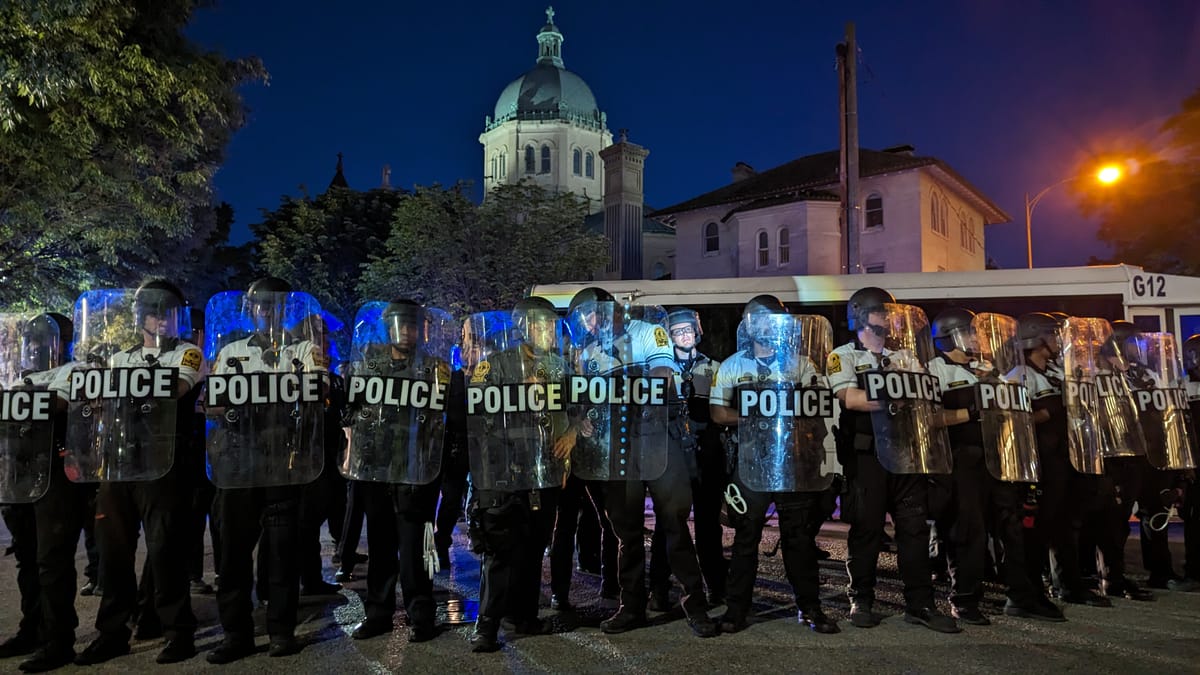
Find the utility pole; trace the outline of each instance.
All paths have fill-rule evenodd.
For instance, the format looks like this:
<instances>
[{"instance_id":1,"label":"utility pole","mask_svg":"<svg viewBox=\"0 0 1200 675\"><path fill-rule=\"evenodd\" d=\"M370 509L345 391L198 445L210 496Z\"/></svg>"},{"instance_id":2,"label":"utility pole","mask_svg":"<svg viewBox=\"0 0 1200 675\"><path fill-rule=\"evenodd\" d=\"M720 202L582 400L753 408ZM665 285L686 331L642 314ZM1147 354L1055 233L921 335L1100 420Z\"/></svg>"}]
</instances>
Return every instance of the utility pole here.
<instances>
[{"instance_id":1,"label":"utility pole","mask_svg":"<svg viewBox=\"0 0 1200 675\"><path fill-rule=\"evenodd\" d=\"M847 22L845 30L845 42L837 44L839 84L840 174L839 178L842 195L842 218L845 246L844 271L850 275L862 272L859 248L860 219L859 198L859 152L856 71L857 50L855 38L855 27L853 22Z\"/></svg>"}]
</instances>

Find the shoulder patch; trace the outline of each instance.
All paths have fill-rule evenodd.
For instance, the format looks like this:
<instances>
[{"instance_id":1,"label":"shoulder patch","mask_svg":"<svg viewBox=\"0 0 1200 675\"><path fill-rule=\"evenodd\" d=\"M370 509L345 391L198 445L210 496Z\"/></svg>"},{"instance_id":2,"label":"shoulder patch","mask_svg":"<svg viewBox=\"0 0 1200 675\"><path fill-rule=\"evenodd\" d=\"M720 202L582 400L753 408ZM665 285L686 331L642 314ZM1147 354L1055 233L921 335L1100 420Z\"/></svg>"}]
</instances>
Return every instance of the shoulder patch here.
<instances>
[{"instance_id":1,"label":"shoulder patch","mask_svg":"<svg viewBox=\"0 0 1200 675\"><path fill-rule=\"evenodd\" d=\"M471 377L471 383L480 383L484 381L490 372L490 365L487 361L483 361L476 365Z\"/></svg>"},{"instance_id":2,"label":"shoulder patch","mask_svg":"<svg viewBox=\"0 0 1200 675\"><path fill-rule=\"evenodd\" d=\"M828 357L826 367L826 374L830 375L840 373L842 369L840 355L836 353L831 353Z\"/></svg>"},{"instance_id":3,"label":"shoulder patch","mask_svg":"<svg viewBox=\"0 0 1200 675\"><path fill-rule=\"evenodd\" d=\"M181 361L181 366L195 370L199 370L202 362L202 357L200 351L197 349L189 349L184 352Z\"/></svg>"},{"instance_id":4,"label":"shoulder patch","mask_svg":"<svg viewBox=\"0 0 1200 675\"><path fill-rule=\"evenodd\" d=\"M670 344L666 330L660 326L656 326L654 329L654 338L657 347L665 347Z\"/></svg>"}]
</instances>

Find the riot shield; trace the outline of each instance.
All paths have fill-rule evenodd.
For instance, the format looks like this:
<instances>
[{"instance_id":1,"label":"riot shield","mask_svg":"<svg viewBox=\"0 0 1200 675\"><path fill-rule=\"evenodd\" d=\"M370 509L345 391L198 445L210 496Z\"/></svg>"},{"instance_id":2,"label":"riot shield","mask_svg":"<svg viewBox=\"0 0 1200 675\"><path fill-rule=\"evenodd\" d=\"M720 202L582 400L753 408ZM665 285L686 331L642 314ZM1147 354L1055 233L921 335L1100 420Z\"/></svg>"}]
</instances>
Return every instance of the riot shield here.
<instances>
[{"instance_id":1,"label":"riot shield","mask_svg":"<svg viewBox=\"0 0 1200 675\"><path fill-rule=\"evenodd\" d=\"M591 437L581 438L572 456L572 472L586 480L653 480L665 473L669 438L670 409L668 404L673 391L673 372L663 376L652 376L648 361L658 353L666 354L673 365L673 352L666 329L666 311L657 306L623 306L611 301L581 305L569 318L572 372L569 378L569 401L573 411L586 417L592 430Z\"/></svg>"},{"instance_id":2,"label":"riot shield","mask_svg":"<svg viewBox=\"0 0 1200 675\"><path fill-rule=\"evenodd\" d=\"M328 376L327 334L319 303L303 292L260 293L252 297L241 291L226 291L211 298L206 308L206 356L209 366L205 399L207 436L208 474L218 488L264 487L303 484L316 480L323 468L325 390Z\"/></svg>"},{"instance_id":3,"label":"riot shield","mask_svg":"<svg viewBox=\"0 0 1200 675\"><path fill-rule=\"evenodd\" d=\"M1174 335L1170 333L1141 333L1132 338L1123 346L1128 366L1125 375L1140 414L1141 424L1146 441L1146 457L1158 469L1171 470L1195 469L1196 432L1191 414L1186 387L1186 377Z\"/></svg>"},{"instance_id":4,"label":"riot shield","mask_svg":"<svg viewBox=\"0 0 1200 675\"><path fill-rule=\"evenodd\" d=\"M877 458L887 471L897 474L943 474L951 472L952 458L947 432L941 419L942 407L939 381L926 368L934 353L928 320L922 309L913 306L887 303L882 310L871 314L868 323L873 337L882 343L878 367L860 373L860 384L869 400L878 402L880 408L871 413Z\"/></svg>"},{"instance_id":5,"label":"riot shield","mask_svg":"<svg viewBox=\"0 0 1200 675\"><path fill-rule=\"evenodd\" d=\"M528 335L512 327L508 313L488 312L468 316L462 330L462 357L466 382L469 456L473 488L480 490L519 492L562 485L568 469L568 457L578 450L580 436L573 451L563 445L556 456L555 443L566 444L574 433L568 414L566 382L567 364L561 353L561 323L555 318L527 325Z\"/></svg>"},{"instance_id":6,"label":"riot shield","mask_svg":"<svg viewBox=\"0 0 1200 675\"><path fill-rule=\"evenodd\" d=\"M57 352L59 342L58 325L48 320L36 339L46 341L34 346L27 331L30 317L17 314L0 314L0 411L0 504L32 503L44 495L49 485L54 447L54 411L55 394L48 389L53 364L57 361L48 351Z\"/></svg>"},{"instance_id":7,"label":"riot shield","mask_svg":"<svg viewBox=\"0 0 1200 675\"><path fill-rule=\"evenodd\" d=\"M81 363L70 372L69 407L64 458L67 475L79 482L114 481L151 481L166 475L173 464L176 434L178 386L181 371L188 371L193 382L202 363L194 347L177 339L181 318L186 313L172 294L159 290L112 289L83 292L74 308L75 358Z\"/></svg>"},{"instance_id":8,"label":"riot shield","mask_svg":"<svg viewBox=\"0 0 1200 675\"><path fill-rule=\"evenodd\" d=\"M975 316L972 323L978 349L977 361L973 366L979 378L975 388L984 444L985 460L990 473L999 481L1036 483L1039 479L1038 451L1031 403L1025 381L1023 351L1016 345L1017 321L1009 315L982 313Z\"/></svg>"},{"instance_id":9,"label":"riot shield","mask_svg":"<svg viewBox=\"0 0 1200 675\"><path fill-rule=\"evenodd\" d=\"M411 484L429 484L440 474L450 374L450 350L445 336L454 332L450 327L454 323L445 311L420 306L370 302L359 309L355 321L351 360L346 369L349 425L346 429L348 445L340 467L344 476L353 480Z\"/></svg>"},{"instance_id":10,"label":"riot shield","mask_svg":"<svg viewBox=\"0 0 1200 675\"><path fill-rule=\"evenodd\" d=\"M834 468L826 459L824 442L828 432L826 422L835 416L834 398L824 374L824 365L832 346L832 328L823 316L772 314L755 314L744 318L738 331L740 351L722 363L722 369L731 368L739 383L733 393L739 417L738 434L738 477L748 489L763 492L813 492L826 490L832 484Z\"/></svg>"},{"instance_id":11,"label":"riot shield","mask_svg":"<svg viewBox=\"0 0 1200 675\"><path fill-rule=\"evenodd\" d=\"M1110 423L1118 426L1108 428L1101 412L1101 400L1097 379L1103 363L1100 351L1112 330L1106 320L1097 318L1071 317L1061 327L1062 361L1064 374L1063 393L1067 416L1070 461L1075 469L1081 473L1098 475L1103 473L1104 446L1113 447L1119 431L1136 424L1135 418L1124 422L1114 419Z\"/></svg>"}]
</instances>

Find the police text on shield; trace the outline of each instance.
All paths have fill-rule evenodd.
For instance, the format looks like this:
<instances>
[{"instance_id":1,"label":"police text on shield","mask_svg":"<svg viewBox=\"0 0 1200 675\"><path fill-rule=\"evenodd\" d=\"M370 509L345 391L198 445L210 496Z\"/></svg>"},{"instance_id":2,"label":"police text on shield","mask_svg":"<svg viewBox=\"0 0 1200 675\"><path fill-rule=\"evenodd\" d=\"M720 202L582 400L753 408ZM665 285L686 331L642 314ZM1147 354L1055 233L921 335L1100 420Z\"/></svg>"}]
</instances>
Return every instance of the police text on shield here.
<instances>
[{"instance_id":1,"label":"police text on shield","mask_svg":"<svg viewBox=\"0 0 1200 675\"><path fill-rule=\"evenodd\" d=\"M739 416L768 418L783 417L812 418L832 418L834 414L833 395L830 389L822 388L805 388L757 389L746 387L738 390Z\"/></svg>"},{"instance_id":2,"label":"police text on shield","mask_svg":"<svg viewBox=\"0 0 1200 675\"><path fill-rule=\"evenodd\" d=\"M170 368L149 368L135 367L129 368L95 369L77 369L71 372L70 381L70 400L75 401L130 398L139 399L166 399L174 397L175 381L175 371Z\"/></svg>"},{"instance_id":3,"label":"police text on shield","mask_svg":"<svg viewBox=\"0 0 1200 675\"><path fill-rule=\"evenodd\" d=\"M941 403L941 393L937 378L929 374L898 371L874 371L865 373L864 383L868 400L920 400Z\"/></svg>"},{"instance_id":4,"label":"police text on shield","mask_svg":"<svg viewBox=\"0 0 1200 675\"><path fill-rule=\"evenodd\" d=\"M445 406L446 384L422 380L397 377L377 376L361 377L357 376L350 379L348 395L350 404L356 403L443 411Z\"/></svg>"},{"instance_id":5,"label":"police text on shield","mask_svg":"<svg viewBox=\"0 0 1200 675\"><path fill-rule=\"evenodd\" d=\"M284 373L245 373L221 375L210 375L207 380L207 391L206 406L216 408L251 404L298 403L313 403L322 401L322 380L320 372Z\"/></svg>"}]
</instances>

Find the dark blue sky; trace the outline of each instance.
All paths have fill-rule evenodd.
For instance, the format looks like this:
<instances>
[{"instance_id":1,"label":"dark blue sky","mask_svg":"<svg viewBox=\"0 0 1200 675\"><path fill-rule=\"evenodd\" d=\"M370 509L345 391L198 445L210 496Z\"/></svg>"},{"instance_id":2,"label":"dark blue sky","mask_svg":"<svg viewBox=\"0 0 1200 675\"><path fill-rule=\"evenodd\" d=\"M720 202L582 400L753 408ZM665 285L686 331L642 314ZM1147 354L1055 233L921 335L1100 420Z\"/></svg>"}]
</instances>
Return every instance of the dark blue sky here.
<instances>
[{"instance_id":1,"label":"dark blue sky","mask_svg":"<svg viewBox=\"0 0 1200 675\"><path fill-rule=\"evenodd\" d=\"M1013 222L987 228L987 252L1005 267L1025 266L1023 196L1070 175L1090 156L1107 153L1131 138L1153 139L1161 123L1200 82L1200 2L1177 0L898 2L891 0L851 2L657 1L554 2L565 64L589 83L612 129L629 128L631 140L650 149L645 186L649 205L664 207L725 184L738 160L763 170L802 155L836 148L838 125L834 49L849 19L856 22L860 52L861 145L875 149L905 143L948 162L1009 213ZM414 3L371 0L224 0L218 8L201 11L188 32L195 40L232 56L258 55L271 73L270 85L245 87L251 122L234 139L216 182L220 198L234 205L240 238L262 208L274 208L283 194L323 190L333 173L337 151L345 152L347 180L357 189L378 186L382 165L391 164L393 186L482 180L483 161L478 136L503 87L534 65L546 1ZM1065 188L1058 188L1039 205L1034 217L1034 257L1038 266L1083 264L1089 255L1106 253Z\"/></svg>"}]
</instances>

